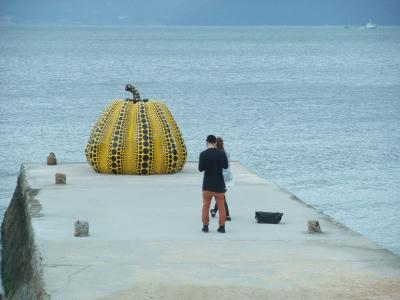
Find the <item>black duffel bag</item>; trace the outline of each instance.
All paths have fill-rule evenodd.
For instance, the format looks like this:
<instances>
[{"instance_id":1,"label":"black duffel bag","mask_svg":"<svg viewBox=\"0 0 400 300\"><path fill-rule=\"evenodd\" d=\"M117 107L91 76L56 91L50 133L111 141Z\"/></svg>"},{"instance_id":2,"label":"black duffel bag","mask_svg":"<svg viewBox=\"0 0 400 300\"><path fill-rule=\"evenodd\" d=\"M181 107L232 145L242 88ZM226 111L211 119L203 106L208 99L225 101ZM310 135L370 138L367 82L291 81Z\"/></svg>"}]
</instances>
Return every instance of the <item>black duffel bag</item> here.
<instances>
[{"instance_id":1,"label":"black duffel bag","mask_svg":"<svg viewBox=\"0 0 400 300\"><path fill-rule=\"evenodd\" d=\"M277 224L281 221L283 214L284 213L276 212L268 212L256 211L255 214L255 219L256 219L258 223L262 223Z\"/></svg>"}]
</instances>

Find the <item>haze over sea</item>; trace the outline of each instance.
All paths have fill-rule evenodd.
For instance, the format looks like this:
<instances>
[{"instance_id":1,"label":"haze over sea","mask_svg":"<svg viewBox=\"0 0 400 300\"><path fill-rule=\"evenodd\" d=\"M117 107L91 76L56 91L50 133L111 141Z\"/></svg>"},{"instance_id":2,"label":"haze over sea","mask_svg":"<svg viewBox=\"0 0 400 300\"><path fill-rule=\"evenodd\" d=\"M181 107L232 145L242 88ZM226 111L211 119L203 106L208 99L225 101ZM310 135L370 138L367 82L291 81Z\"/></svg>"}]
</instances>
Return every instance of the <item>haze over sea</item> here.
<instances>
[{"instance_id":1,"label":"haze over sea","mask_svg":"<svg viewBox=\"0 0 400 300\"><path fill-rule=\"evenodd\" d=\"M259 175L289 190L303 200L395 253L400 253L400 27L380 27L376 30L346 30L341 27L65 27L4 27L0 28L0 180L1 216L7 207L16 184L20 163L25 162L44 162L50 151L55 152L60 162L85 162L84 150L90 131L101 111L112 99L129 97L123 86L130 81L138 87L143 98L162 99L171 110L184 135L190 160L197 160L199 152L203 150L206 136L211 133L222 136L233 159L238 160ZM267 198L264 206L253 209L269 211ZM201 201L199 193L187 201ZM234 222L235 208L231 207L231 214Z\"/></svg>"}]
</instances>

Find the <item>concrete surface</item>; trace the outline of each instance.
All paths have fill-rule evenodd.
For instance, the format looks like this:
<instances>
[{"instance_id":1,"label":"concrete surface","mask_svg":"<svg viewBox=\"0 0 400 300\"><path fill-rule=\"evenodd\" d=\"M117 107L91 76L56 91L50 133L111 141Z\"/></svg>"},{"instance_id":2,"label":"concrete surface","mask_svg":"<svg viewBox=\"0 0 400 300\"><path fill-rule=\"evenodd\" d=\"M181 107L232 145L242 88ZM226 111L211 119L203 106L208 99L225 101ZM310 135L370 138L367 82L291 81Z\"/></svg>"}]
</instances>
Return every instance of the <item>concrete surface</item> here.
<instances>
[{"instance_id":1,"label":"concrete surface","mask_svg":"<svg viewBox=\"0 0 400 300\"><path fill-rule=\"evenodd\" d=\"M53 299L299 299L400 299L400 258L297 200L295 196L256 176L238 163L232 163L236 185L226 193L233 221L226 223L226 235L216 232L218 225L217 218L211 220L209 234L201 233L201 189L202 173L197 172L197 162L189 162L181 173L170 175L136 176L121 176L97 174L86 164L63 164L55 166L26 164L29 187L41 190L36 197L42 207L39 217L32 218L36 244L42 259L45 288ZM256 224L254 217L255 210L283 212L282 224ZM74 222L79 219L88 220L90 227L90 237L74 237ZM320 220L323 234L307 234L307 219ZM67 185L54 185L54 175L57 171L67 175Z\"/></svg>"}]
</instances>

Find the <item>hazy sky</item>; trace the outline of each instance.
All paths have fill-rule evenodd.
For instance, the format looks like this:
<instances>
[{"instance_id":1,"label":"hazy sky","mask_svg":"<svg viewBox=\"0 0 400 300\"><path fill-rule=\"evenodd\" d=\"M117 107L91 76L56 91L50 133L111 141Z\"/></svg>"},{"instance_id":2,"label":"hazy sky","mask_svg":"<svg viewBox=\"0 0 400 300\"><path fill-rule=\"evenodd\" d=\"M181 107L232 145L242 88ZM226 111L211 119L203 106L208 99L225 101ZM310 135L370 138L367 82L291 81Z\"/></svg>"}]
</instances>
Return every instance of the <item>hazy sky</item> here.
<instances>
[{"instance_id":1,"label":"hazy sky","mask_svg":"<svg viewBox=\"0 0 400 300\"><path fill-rule=\"evenodd\" d=\"M0 24L91 24L114 25L118 24L127 25L346 25L364 25L370 18L379 25L400 25L400 0L147 0L143 1L135 0L0 0Z\"/></svg>"}]
</instances>

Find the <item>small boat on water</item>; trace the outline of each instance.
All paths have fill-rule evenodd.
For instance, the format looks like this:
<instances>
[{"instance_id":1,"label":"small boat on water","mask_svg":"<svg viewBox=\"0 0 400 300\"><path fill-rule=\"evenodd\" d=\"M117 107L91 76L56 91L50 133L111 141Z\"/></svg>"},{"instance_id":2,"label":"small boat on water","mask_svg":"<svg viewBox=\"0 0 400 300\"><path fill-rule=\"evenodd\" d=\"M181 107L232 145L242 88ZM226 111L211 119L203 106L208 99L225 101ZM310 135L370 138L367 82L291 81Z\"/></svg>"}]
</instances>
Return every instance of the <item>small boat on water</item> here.
<instances>
[{"instance_id":1,"label":"small boat on water","mask_svg":"<svg viewBox=\"0 0 400 300\"><path fill-rule=\"evenodd\" d=\"M347 29L377 29L377 25L370 20L369 21L365 26L361 26L345 25L344 28Z\"/></svg>"},{"instance_id":2,"label":"small boat on water","mask_svg":"<svg viewBox=\"0 0 400 300\"><path fill-rule=\"evenodd\" d=\"M365 29L377 29L377 25L375 24L370 20L368 20L370 21L366 24Z\"/></svg>"}]
</instances>

